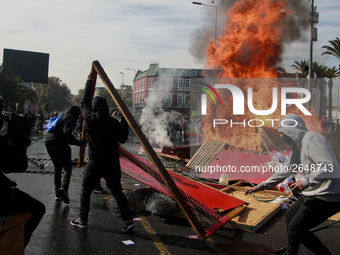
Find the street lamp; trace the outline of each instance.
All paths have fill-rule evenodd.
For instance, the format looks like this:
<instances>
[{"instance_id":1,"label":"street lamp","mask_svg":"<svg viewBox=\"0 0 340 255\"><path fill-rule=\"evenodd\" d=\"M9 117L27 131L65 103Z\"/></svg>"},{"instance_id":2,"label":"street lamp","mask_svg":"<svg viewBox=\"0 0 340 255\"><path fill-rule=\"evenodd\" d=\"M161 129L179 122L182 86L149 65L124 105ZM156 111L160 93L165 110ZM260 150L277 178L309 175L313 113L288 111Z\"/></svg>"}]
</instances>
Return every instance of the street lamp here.
<instances>
[{"instance_id":1,"label":"street lamp","mask_svg":"<svg viewBox=\"0 0 340 255\"><path fill-rule=\"evenodd\" d=\"M130 70L135 71L135 75L137 71L136 69L126 68L124 69L126 70Z\"/></svg>"},{"instance_id":2,"label":"street lamp","mask_svg":"<svg viewBox=\"0 0 340 255\"><path fill-rule=\"evenodd\" d=\"M215 21L215 45L216 45L217 29L217 6L204 4L200 2L194 2L196 1L192 2L192 4L199 5L201 5L215 8L216 12Z\"/></svg>"},{"instance_id":3,"label":"street lamp","mask_svg":"<svg viewBox=\"0 0 340 255\"><path fill-rule=\"evenodd\" d=\"M121 85L125 84L124 83L124 73L122 72L119 73L122 74L122 84Z\"/></svg>"},{"instance_id":4,"label":"street lamp","mask_svg":"<svg viewBox=\"0 0 340 255\"><path fill-rule=\"evenodd\" d=\"M192 4L199 5L201 5L215 8L216 12L215 19L215 48L216 46L217 30L217 6L204 4L200 2L194 2L196 1L192 2ZM214 66L214 76L215 74L215 64Z\"/></svg>"}]
</instances>

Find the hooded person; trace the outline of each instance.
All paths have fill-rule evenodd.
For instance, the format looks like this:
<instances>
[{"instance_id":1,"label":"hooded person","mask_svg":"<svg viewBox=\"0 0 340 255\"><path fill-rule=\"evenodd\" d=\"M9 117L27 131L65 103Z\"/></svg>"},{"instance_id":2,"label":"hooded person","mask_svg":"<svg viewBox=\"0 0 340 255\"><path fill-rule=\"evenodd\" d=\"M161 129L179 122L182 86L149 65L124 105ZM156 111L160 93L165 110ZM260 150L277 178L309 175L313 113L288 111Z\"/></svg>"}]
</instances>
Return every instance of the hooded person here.
<instances>
[{"instance_id":1,"label":"hooded person","mask_svg":"<svg viewBox=\"0 0 340 255\"><path fill-rule=\"evenodd\" d=\"M55 200L58 201L63 200L64 203L68 204L69 202L68 192L72 170L72 153L70 145L82 146L87 143L85 143L75 138L72 133L74 129L75 125L80 113L80 107L78 106L72 105L69 109L65 115L61 116L59 121L57 122L55 131L47 132L46 135L45 145L48 153L53 163L54 167ZM64 169L64 173L63 178L61 177L62 169Z\"/></svg>"},{"instance_id":2,"label":"hooded person","mask_svg":"<svg viewBox=\"0 0 340 255\"><path fill-rule=\"evenodd\" d=\"M281 133L283 140L289 144L292 151L290 158L290 165L286 168L282 168L265 181L258 185L247 190L245 194L249 194L258 191L273 187L281 182L293 174L300 173L297 181L290 186L291 190L302 192L298 199L288 210L285 216L286 220L288 241L287 254L298 254L298 251L300 243L316 254L331 254L327 247L323 245L319 239L310 229L318 225L336 213L340 211L340 170L338 162L331 146L327 139L322 135L316 132L311 132L307 130L305 123L302 118L294 114L287 114L280 122L278 130Z\"/></svg>"},{"instance_id":3,"label":"hooded person","mask_svg":"<svg viewBox=\"0 0 340 255\"><path fill-rule=\"evenodd\" d=\"M88 153L89 159L84 169L80 201L80 206L79 217L70 221L71 225L80 228L87 228L88 216L90 209L91 194L102 177L106 182L106 186L110 189L113 196L116 200L121 213L124 224L122 231L126 232L131 230L135 227L127 200L122 190L121 181L121 171L119 157L119 143L126 143L128 136L128 124L122 116L120 123L117 119L110 117L107 101L104 97L96 97L91 101L91 94L93 81L90 74L86 83L83 98L81 102L81 108L83 117L85 121L85 129L88 141L89 150Z\"/></svg>"}]
</instances>

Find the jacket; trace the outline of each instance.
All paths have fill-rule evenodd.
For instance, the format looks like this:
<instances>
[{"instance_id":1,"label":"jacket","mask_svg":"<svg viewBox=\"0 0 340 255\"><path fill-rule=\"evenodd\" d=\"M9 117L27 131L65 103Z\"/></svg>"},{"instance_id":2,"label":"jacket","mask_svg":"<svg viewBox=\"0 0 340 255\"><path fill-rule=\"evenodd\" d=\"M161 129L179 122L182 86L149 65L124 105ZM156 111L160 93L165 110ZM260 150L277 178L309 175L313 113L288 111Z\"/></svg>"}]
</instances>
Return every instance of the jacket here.
<instances>
[{"instance_id":1,"label":"jacket","mask_svg":"<svg viewBox=\"0 0 340 255\"><path fill-rule=\"evenodd\" d=\"M303 195L308 196L314 196L320 199L330 202L336 202L340 201L340 168L332 147L326 138L322 135L320 133L308 131L302 118L294 114L287 114L280 122L278 131L288 136L296 143L298 150L300 162L297 165L292 162L289 171L279 171L274 174L267 180L257 186L261 190L274 186L290 176L297 173L297 170L302 170L300 178L305 188L302 192Z\"/></svg>"},{"instance_id":2,"label":"jacket","mask_svg":"<svg viewBox=\"0 0 340 255\"><path fill-rule=\"evenodd\" d=\"M88 80L86 83L83 98L81 102L81 108L83 117L85 121L85 128L87 136L89 151L89 158L92 159L109 160L119 157L119 143L126 143L128 136L128 125L125 119L122 116L121 123L116 119L109 116L109 111L106 99L103 97L95 97L91 104L91 99L92 81Z\"/></svg>"}]
</instances>

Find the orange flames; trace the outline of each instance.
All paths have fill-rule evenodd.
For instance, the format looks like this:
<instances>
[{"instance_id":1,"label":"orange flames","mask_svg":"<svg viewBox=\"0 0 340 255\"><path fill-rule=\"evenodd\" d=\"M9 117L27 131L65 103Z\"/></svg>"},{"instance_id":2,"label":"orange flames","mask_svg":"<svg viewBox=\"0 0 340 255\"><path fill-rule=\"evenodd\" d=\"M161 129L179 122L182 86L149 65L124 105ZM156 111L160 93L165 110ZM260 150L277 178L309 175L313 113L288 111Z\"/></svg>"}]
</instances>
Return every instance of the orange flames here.
<instances>
[{"instance_id":1,"label":"orange flames","mask_svg":"<svg viewBox=\"0 0 340 255\"><path fill-rule=\"evenodd\" d=\"M219 37L216 43L210 43L207 49L207 67L219 69L223 70L221 78L276 78L278 77L276 66L280 61L282 50L280 41L284 31L284 19L293 12L287 9L287 4L285 0L240 0L234 4L232 8L225 14L228 16L223 32ZM212 100L208 99L207 106L207 115L204 116L201 127L207 138L213 140L225 141L230 145L238 148L242 148L250 150L260 150L260 139L257 128L248 125L248 121L254 119L261 119L265 126L272 127L272 122L267 119L275 119L279 120L283 117L280 110L281 102L280 85L271 79L266 79L266 84L263 83L264 79L259 83L254 79L245 85L240 81L235 81L243 79L234 79L234 83L229 83L239 87L245 96L245 103L247 103L247 87L251 86L253 89L253 104L255 109L262 110L266 110L271 108L273 100L272 91L272 87L278 87L278 108L271 116L255 116L248 110L247 105L245 107L245 115L234 116L232 112L233 107L231 93L224 89L218 90L223 102L223 106L215 106ZM311 130L316 127L315 123L316 117L305 117L302 112L295 107L286 111L298 114L306 121L307 127ZM212 126L213 120L222 118L230 121L227 124L223 125ZM231 127L230 120L234 122L241 123L245 120L246 126L237 123ZM274 121L274 128L277 128L279 121ZM252 126L260 125L259 123L251 122ZM292 86L285 84L284 87Z\"/></svg>"}]
</instances>

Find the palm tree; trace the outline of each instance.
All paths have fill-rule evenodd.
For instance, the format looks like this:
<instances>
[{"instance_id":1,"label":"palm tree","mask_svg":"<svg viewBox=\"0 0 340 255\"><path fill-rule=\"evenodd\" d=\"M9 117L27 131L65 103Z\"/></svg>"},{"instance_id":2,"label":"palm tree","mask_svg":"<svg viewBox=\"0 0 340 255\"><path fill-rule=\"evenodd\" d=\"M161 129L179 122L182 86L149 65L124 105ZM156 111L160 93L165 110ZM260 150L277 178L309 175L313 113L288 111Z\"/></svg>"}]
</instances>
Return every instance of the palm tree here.
<instances>
[{"instance_id":1,"label":"palm tree","mask_svg":"<svg viewBox=\"0 0 340 255\"><path fill-rule=\"evenodd\" d=\"M295 64L290 66L294 69L292 70L296 70L302 73L305 78L307 76L307 72L309 69L309 60L301 60L299 61L294 61Z\"/></svg>"},{"instance_id":2,"label":"palm tree","mask_svg":"<svg viewBox=\"0 0 340 255\"><path fill-rule=\"evenodd\" d=\"M333 78L338 77L340 76L340 73L338 69L334 66L333 68L327 68L326 72L325 73L325 77L329 78L328 83L328 89L329 87L328 96L328 115L329 119L332 119L332 92L333 82Z\"/></svg>"},{"instance_id":3,"label":"palm tree","mask_svg":"<svg viewBox=\"0 0 340 255\"><path fill-rule=\"evenodd\" d=\"M326 45L323 46L321 47L327 50L320 55L330 55L335 57L340 60L340 40L337 36L335 40L330 40L329 42L331 45L332 46Z\"/></svg>"}]
</instances>

